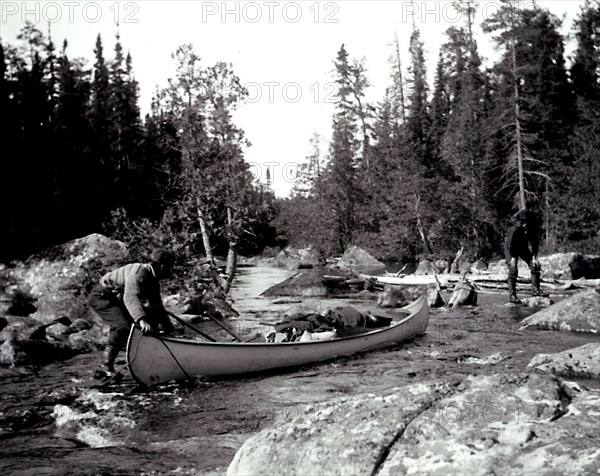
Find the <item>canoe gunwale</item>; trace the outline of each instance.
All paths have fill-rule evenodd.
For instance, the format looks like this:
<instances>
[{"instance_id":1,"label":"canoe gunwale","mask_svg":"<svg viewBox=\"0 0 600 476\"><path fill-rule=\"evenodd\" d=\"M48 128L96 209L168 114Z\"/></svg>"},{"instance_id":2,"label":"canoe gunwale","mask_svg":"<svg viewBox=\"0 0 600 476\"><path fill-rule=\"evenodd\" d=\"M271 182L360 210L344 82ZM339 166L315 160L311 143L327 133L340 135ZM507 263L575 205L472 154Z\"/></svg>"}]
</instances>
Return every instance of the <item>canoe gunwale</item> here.
<instances>
[{"instance_id":1,"label":"canoe gunwale","mask_svg":"<svg viewBox=\"0 0 600 476\"><path fill-rule=\"evenodd\" d=\"M271 347L295 345L307 345L329 343L336 341L340 341L356 339L388 331L405 323L411 320L415 316L408 311L401 311L407 314L405 317L397 321L393 321L389 326L373 329L369 331L346 336L337 337L323 341L301 341L269 343L270 342L218 342L202 341L190 339L164 336L150 335L166 342L170 342L183 343L192 345L211 346L247 346L251 347L260 346L266 346ZM422 299L426 298L421 296L415 303Z\"/></svg>"},{"instance_id":2,"label":"canoe gunwale","mask_svg":"<svg viewBox=\"0 0 600 476\"><path fill-rule=\"evenodd\" d=\"M261 372L279 368L300 366L324 361L341 356L366 352L405 341L426 333L429 317L426 296L423 296L399 310L407 315L395 321L390 325L365 332L322 341L284 342L277 343L257 342L206 342L182 338L164 337L153 335L145 335L135 326L131 327L127 348L127 363L129 372L135 381L145 386L179 378L193 378L203 375L209 376L224 375L241 375ZM240 352L252 359L256 352L264 354L267 348L272 360L281 359L278 364L264 367L264 362L257 361L255 370L217 372L215 367L210 368L210 361L205 364L204 370L209 369L205 374L192 369L188 374L190 363L184 359L192 354L204 362L217 354L228 358L239 359ZM171 369L176 369L174 373L180 376L158 381L160 372L156 369L169 354L178 366L171 365ZM312 355L313 350L316 357L297 364L285 363L291 356L290 352L308 355ZM135 362L138 357L138 349L142 343L143 363ZM411 321L415 322L415 327L411 329ZM339 348L347 349L338 353ZM148 358L154 362L144 362ZM391 337L385 340L387 333ZM162 353L162 360L157 356ZM330 355L323 359L324 354ZM180 351L187 355L183 357ZM192 363L191 367L198 366ZM156 346L149 350L152 345Z\"/></svg>"}]
</instances>

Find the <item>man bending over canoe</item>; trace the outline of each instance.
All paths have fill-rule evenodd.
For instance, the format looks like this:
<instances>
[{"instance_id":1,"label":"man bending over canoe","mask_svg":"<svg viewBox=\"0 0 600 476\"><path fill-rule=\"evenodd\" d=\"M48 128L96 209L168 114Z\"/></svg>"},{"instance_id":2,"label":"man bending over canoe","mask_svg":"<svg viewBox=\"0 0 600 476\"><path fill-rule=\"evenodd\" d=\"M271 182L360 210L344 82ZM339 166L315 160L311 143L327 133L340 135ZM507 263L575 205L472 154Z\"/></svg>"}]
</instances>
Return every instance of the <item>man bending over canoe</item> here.
<instances>
[{"instance_id":1,"label":"man bending over canoe","mask_svg":"<svg viewBox=\"0 0 600 476\"><path fill-rule=\"evenodd\" d=\"M105 355L106 361L102 364L101 369L110 374L114 374L114 363L119 353L125 346L131 324L136 323L144 333L152 331L159 332L159 325L166 332L171 332L175 329L170 321L161 299L159 280L170 276L175 259L174 253L162 250L155 253L151 263L146 264L136 263L128 264L105 274L100 280L99 284L92 289L89 299L89 304L110 329Z\"/></svg>"}]
</instances>

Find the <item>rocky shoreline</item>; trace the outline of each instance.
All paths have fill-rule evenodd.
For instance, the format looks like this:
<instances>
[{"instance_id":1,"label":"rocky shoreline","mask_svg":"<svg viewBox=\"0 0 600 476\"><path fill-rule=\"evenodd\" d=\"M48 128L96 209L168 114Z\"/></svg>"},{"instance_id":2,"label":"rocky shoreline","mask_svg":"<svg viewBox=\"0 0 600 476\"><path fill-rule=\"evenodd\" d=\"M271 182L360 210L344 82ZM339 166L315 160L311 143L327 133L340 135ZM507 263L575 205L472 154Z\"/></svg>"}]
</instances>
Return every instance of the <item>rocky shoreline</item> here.
<instances>
[{"instance_id":1,"label":"rocky shoreline","mask_svg":"<svg viewBox=\"0 0 600 476\"><path fill-rule=\"evenodd\" d=\"M238 379L217 379L165 385L143 392L128 377L118 384L98 389L91 376L102 355L98 352L79 355L67 361L50 364L33 373L5 368L0 376L3 411L0 420L3 442L0 469L4 474L168 474L176 470L181 474L278 474L285 468L285 474L347 474L352 469L380 474L396 474L399 468L430 468L415 474L435 474L438 460L441 474L490 474L493 467L521 474L532 468L540 470L531 474L555 474L569 469L571 474L590 474L582 461L598 462L589 449L598 446L599 437L589 423L597 420L600 380L592 376L587 356L600 346L599 336L591 333L551 331L520 327L520 321L532 314L531 308L506 306L502 295L484 294L476 308L433 309L427 336L392 348L297 369ZM588 457L572 462L555 452L568 439L571 451ZM559 358L570 372L568 377L559 377ZM554 466L534 467L535 461L558 461ZM468 472L461 471L460 461L469 462ZM531 461L521 469L513 461ZM547 447L550 452L546 458L538 457ZM579 358L572 349L584 348ZM546 364L545 373L535 368Z\"/></svg>"},{"instance_id":2,"label":"rocky shoreline","mask_svg":"<svg viewBox=\"0 0 600 476\"><path fill-rule=\"evenodd\" d=\"M588 474L600 465L597 417L600 412L600 293L596 290L558 289L549 297L557 303L544 309L509 305L502 291L480 292L476 306L432 308L426 336L391 348L296 369L234 379L203 379L141 390L129 377L102 388L91 377L101 358L100 350L89 343L102 341L104 329L85 315L89 328L75 318L85 309L68 314L82 294L43 273L45 292L63 291L62 314L47 312L55 301L36 300L38 316L6 316L0 349L4 360L0 369L1 409L0 414L0 471L4 474L247 474L496 474ZM82 268L81 261L72 257L52 264L55 276L77 279L70 270ZM33 339L37 348L28 349L30 333L45 324L44 339ZM238 324L251 326L256 317L240 316ZM46 359L31 363L30 356L42 354ZM447 303L453 290L443 289L442 294ZM76 350L75 343L88 343ZM76 298L67 304L67 295Z\"/></svg>"}]
</instances>

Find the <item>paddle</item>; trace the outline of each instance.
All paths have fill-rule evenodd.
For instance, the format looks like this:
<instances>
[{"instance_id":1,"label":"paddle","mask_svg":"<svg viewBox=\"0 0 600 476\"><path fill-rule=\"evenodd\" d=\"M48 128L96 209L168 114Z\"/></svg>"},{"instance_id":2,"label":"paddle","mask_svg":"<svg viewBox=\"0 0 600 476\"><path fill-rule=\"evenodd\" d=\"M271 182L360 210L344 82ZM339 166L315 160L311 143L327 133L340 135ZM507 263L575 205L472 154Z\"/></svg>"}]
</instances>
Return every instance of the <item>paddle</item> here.
<instances>
[{"instance_id":1,"label":"paddle","mask_svg":"<svg viewBox=\"0 0 600 476\"><path fill-rule=\"evenodd\" d=\"M242 339L238 336L230 329L222 323L215 317L207 313L206 315L214 322L217 324L233 337L238 341L242 343Z\"/></svg>"},{"instance_id":2,"label":"paddle","mask_svg":"<svg viewBox=\"0 0 600 476\"><path fill-rule=\"evenodd\" d=\"M188 323L176 315L168 311L166 311L168 315L176 320L176 321L193 330L210 341L212 342L216 342L216 340L210 336L204 333L194 326Z\"/></svg>"}]
</instances>

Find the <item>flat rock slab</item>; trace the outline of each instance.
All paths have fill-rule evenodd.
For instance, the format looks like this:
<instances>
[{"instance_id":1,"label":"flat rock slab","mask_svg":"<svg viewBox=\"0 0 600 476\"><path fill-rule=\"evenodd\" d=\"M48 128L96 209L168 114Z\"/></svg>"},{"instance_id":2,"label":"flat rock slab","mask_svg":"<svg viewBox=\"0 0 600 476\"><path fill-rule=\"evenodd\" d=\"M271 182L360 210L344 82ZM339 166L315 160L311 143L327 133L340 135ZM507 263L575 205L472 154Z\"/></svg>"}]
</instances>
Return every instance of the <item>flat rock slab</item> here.
<instances>
[{"instance_id":1,"label":"flat rock slab","mask_svg":"<svg viewBox=\"0 0 600 476\"><path fill-rule=\"evenodd\" d=\"M534 357L529 364L528 367L566 377L600 378L600 343L591 343L561 352L552 354L540 354Z\"/></svg>"},{"instance_id":2,"label":"flat rock slab","mask_svg":"<svg viewBox=\"0 0 600 476\"><path fill-rule=\"evenodd\" d=\"M393 448L378 474L383 475L414 474L427 474L446 475L451 474L486 475L498 473L516 475L551 475L558 474L585 475L597 470L600 459L597 442L600 435L600 428L597 424L598 392L583 392L575 385L571 388L559 381L534 375L528 376L514 376L468 377L457 393L416 417L407 428L401 439ZM570 394L574 397L565 398L563 394Z\"/></svg>"},{"instance_id":3,"label":"flat rock slab","mask_svg":"<svg viewBox=\"0 0 600 476\"><path fill-rule=\"evenodd\" d=\"M280 283L269 288L260 295L266 297L298 296L307 297L323 297L328 295L328 288L323 284L323 270L303 270Z\"/></svg>"},{"instance_id":4,"label":"flat rock slab","mask_svg":"<svg viewBox=\"0 0 600 476\"><path fill-rule=\"evenodd\" d=\"M267 474L310 475L326 474L331 475L368 474L379 464L388 447L415 417L443 396L450 393L451 387L446 383L441 385L431 384L422 384L396 389L395 393L383 396L370 394L357 397L349 397L308 406L301 412L302 416L289 421L280 421L247 440L237 453L228 470L227 475L263 475Z\"/></svg>"},{"instance_id":5,"label":"flat rock slab","mask_svg":"<svg viewBox=\"0 0 600 476\"><path fill-rule=\"evenodd\" d=\"M598 333L600 329L600 291L596 289L592 289L581 292L536 313L523 320L520 325L521 329L531 328L549 330L568 331Z\"/></svg>"},{"instance_id":6,"label":"flat rock slab","mask_svg":"<svg viewBox=\"0 0 600 476\"><path fill-rule=\"evenodd\" d=\"M600 464L598 445L600 430L597 421L599 391L583 390L573 383L566 383L546 374L517 374L468 377L461 381L419 383L395 389L393 393L385 395L361 395L333 400L319 405L306 406L302 415L287 421L277 420L273 425L248 439L241 447L228 469L227 475L251 475L274 474L305 475L323 474L334 475L361 474L395 475L402 474L456 474L485 475L498 473L521 475L568 474L575 475L594 474Z\"/></svg>"}]
</instances>

